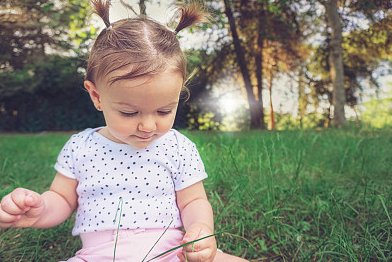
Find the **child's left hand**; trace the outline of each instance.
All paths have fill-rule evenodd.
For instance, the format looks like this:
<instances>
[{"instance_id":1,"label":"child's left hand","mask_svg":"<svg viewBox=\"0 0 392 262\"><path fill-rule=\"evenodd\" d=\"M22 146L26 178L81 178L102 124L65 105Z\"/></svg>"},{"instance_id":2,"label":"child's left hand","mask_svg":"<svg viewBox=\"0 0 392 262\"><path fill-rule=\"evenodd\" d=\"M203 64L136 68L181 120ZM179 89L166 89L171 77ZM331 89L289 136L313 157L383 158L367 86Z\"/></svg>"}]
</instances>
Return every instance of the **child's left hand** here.
<instances>
[{"instance_id":1,"label":"child's left hand","mask_svg":"<svg viewBox=\"0 0 392 262\"><path fill-rule=\"evenodd\" d=\"M216 242L215 237L209 237L205 239L194 243L192 248L192 244L187 245L183 247L183 252L178 254L178 256L181 262L201 262L199 261L207 262L211 262L213 261L217 251L217 246ZM195 223L189 227L185 234L183 239L180 244L184 244L207 236L214 234L214 233L210 227L204 223ZM186 252L186 257L184 256Z\"/></svg>"}]
</instances>

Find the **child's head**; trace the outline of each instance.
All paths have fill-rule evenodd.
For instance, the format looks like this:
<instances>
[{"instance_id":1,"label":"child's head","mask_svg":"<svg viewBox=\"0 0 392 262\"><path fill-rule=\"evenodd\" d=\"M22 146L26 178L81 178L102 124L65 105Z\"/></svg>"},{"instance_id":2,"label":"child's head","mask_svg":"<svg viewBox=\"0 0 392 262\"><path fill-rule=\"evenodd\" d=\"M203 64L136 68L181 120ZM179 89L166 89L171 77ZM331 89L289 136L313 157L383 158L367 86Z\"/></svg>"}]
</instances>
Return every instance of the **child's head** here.
<instances>
[{"instance_id":1,"label":"child's head","mask_svg":"<svg viewBox=\"0 0 392 262\"><path fill-rule=\"evenodd\" d=\"M144 148L168 131L173 125L180 95L186 79L186 64L185 57L180 47L176 34L180 30L202 20L204 16L198 5L194 4L178 6L181 13L180 21L174 32L162 25L145 17L125 19L113 23L109 22L108 16L110 3L102 0L94 0L93 3L97 12L104 21L107 27L99 35L93 46L88 63L85 85L97 109L103 112L107 126L104 130L106 137L120 143L126 143L139 148Z\"/></svg>"},{"instance_id":2,"label":"child's head","mask_svg":"<svg viewBox=\"0 0 392 262\"><path fill-rule=\"evenodd\" d=\"M126 74L113 79L108 79L110 83L124 79L130 79L141 76L154 74L169 67L176 68L181 75L185 84L186 77L186 62L184 54L181 49L176 34L181 30L203 20L205 16L199 5L194 2L190 4L184 4L178 5L178 10L181 14L180 22L178 23L177 28L173 31L163 25L144 16L133 18L123 19L113 23L109 22L109 12L110 0L106 1L102 0L92 0L97 14L102 18L106 26L99 35L94 44L89 57L85 79L94 83L111 72L118 69L127 68Z\"/></svg>"}]
</instances>

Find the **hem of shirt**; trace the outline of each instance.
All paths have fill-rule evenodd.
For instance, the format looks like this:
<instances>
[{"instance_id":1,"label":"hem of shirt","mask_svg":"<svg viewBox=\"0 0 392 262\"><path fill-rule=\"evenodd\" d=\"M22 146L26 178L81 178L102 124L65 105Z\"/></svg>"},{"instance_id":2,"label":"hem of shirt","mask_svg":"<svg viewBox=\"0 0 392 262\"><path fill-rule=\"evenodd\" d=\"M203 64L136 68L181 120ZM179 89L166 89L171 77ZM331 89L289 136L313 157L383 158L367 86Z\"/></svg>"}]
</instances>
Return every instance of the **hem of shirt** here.
<instances>
[{"instance_id":1,"label":"hem of shirt","mask_svg":"<svg viewBox=\"0 0 392 262\"><path fill-rule=\"evenodd\" d=\"M69 178L73 179L77 179L75 175L67 170L67 169L63 167L57 163L54 165L54 169L59 173Z\"/></svg>"},{"instance_id":2,"label":"hem of shirt","mask_svg":"<svg viewBox=\"0 0 392 262\"><path fill-rule=\"evenodd\" d=\"M208 176L205 172L203 175L204 176L199 176L191 180L189 180L185 183L181 184L181 186L179 186L175 187L175 191L179 191L186 188L191 186L209 177Z\"/></svg>"},{"instance_id":3,"label":"hem of shirt","mask_svg":"<svg viewBox=\"0 0 392 262\"><path fill-rule=\"evenodd\" d=\"M86 232L79 232L72 230L72 236L79 236L82 234L92 233L104 231L109 231L126 230L130 230L149 229L165 229L168 227L138 227L120 228L118 229L117 225L116 227L110 228L110 227L97 230L86 230ZM183 229L183 225L181 222L181 225L172 225L167 228L171 229Z\"/></svg>"}]
</instances>

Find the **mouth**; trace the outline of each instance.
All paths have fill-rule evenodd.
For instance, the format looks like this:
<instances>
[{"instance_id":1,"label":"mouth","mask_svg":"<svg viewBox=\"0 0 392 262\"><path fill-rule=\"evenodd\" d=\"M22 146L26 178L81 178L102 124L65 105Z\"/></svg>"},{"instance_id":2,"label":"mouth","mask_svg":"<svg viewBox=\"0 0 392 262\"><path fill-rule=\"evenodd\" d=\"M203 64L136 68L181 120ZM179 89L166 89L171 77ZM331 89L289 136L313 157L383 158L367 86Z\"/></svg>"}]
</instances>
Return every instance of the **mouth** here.
<instances>
[{"instance_id":1,"label":"mouth","mask_svg":"<svg viewBox=\"0 0 392 262\"><path fill-rule=\"evenodd\" d=\"M135 137L141 140L148 140L152 138L153 136L154 135L146 137L138 136L136 135Z\"/></svg>"}]
</instances>

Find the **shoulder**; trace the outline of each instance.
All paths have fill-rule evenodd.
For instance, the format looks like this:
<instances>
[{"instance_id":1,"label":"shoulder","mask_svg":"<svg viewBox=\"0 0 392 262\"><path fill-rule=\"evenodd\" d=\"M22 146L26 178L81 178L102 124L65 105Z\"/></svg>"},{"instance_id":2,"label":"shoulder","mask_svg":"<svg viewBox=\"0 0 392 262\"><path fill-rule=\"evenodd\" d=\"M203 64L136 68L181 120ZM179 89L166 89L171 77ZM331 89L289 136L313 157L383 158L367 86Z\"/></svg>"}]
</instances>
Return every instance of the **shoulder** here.
<instances>
[{"instance_id":1,"label":"shoulder","mask_svg":"<svg viewBox=\"0 0 392 262\"><path fill-rule=\"evenodd\" d=\"M71 136L70 140L75 140L75 141L79 140L83 140L81 141L88 139L95 131L99 129L100 128L88 128L84 130Z\"/></svg>"},{"instance_id":2,"label":"shoulder","mask_svg":"<svg viewBox=\"0 0 392 262\"><path fill-rule=\"evenodd\" d=\"M72 147L76 149L80 148L82 145L86 143L86 141L91 140L92 135L98 128L88 128L84 130L71 136L67 143Z\"/></svg>"},{"instance_id":3,"label":"shoulder","mask_svg":"<svg viewBox=\"0 0 392 262\"><path fill-rule=\"evenodd\" d=\"M179 157L184 158L184 161L189 158L198 157L199 153L196 144L188 138L188 137L176 130L172 129L172 135L175 137L176 141L177 149L177 153Z\"/></svg>"},{"instance_id":4,"label":"shoulder","mask_svg":"<svg viewBox=\"0 0 392 262\"><path fill-rule=\"evenodd\" d=\"M187 137L185 135L174 129L171 129L155 143L150 147L153 148L162 149L166 152L173 152L173 155L182 156L188 154L189 154L189 152L197 151L195 143L194 143Z\"/></svg>"},{"instance_id":5,"label":"shoulder","mask_svg":"<svg viewBox=\"0 0 392 262\"><path fill-rule=\"evenodd\" d=\"M179 147L190 146L194 146L195 144L187 137L178 131L174 129L171 129L170 132L171 134L175 139Z\"/></svg>"}]
</instances>

